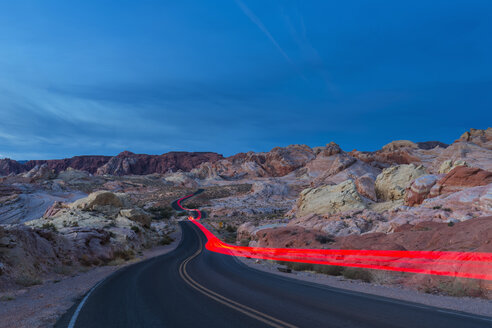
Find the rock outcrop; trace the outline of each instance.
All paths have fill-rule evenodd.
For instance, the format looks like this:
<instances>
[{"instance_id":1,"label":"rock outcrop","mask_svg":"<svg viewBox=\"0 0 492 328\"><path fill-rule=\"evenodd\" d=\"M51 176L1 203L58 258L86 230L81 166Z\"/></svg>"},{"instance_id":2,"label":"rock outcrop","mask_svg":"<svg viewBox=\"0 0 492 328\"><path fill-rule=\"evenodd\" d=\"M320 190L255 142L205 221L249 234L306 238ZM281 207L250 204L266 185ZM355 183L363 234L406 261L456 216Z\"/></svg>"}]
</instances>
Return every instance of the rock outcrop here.
<instances>
[{"instance_id":1,"label":"rock outcrop","mask_svg":"<svg viewBox=\"0 0 492 328\"><path fill-rule=\"evenodd\" d=\"M71 208L78 209L85 211L114 212L113 208L118 210L125 206L121 198L114 193L107 191L99 191L90 194L89 196L80 199L71 204Z\"/></svg>"},{"instance_id":2,"label":"rock outcrop","mask_svg":"<svg viewBox=\"0 0 492 328\"><path fill-rule=\"evenodd\" d=\"M377 176L375 186L377 197L382 200L396 200L404 198L405 191L414 180L419 177L426 174L425 168L421 165L417 166L413 164L406 165L399 165L384 169L381 174Z\"/></svg>"},{"instance_id":3,"label":"rock outcrop","mask_svg":"<svg viewBox=\"0 0 492 328\"><path fill-rule=\"evenodd\" d=\"M355 184L356 188L360 195L361 195L373 201L377 201L377 197L375 187L375 179L373 175L369 174L365 174L363 175L355 178Z\"/></svg>"},{"instance_id":4,"label":"rock outcrop","mask_svg":"<svg viewBox=\"0 0 492 328\"><path fill-rule=\"evenodd\" d=\"M132 208L130 209L124 209L120 210L120 215L129 219L129 220L137 222L141 224L145 227L149 228L151 223L151 218L149 214L142 210L137 208Z\"/></svg>"},{"instance_id":5,"label":"rock outcrop","mask_svg":"<svg viewBox=\"0 0 492 328\"><path fill-rule=\"evenodd\" d=\"M462 160L457 160L455 161L451 160L447 160L443 162L442 162L439 168L438 173L441 174L445 174L452 170L453 169L458 166L468 166L466 162Z\"/></svg>"},{"instance_id":6,"label":"rock outcrop","mask_svg":"<svg viewBox=\"0 0 492 328\"><path fill-rule=\"evenodd\" d=\"M0 159L0 176L7 176L11 174L18 174L26 171L26 168L20 163L14 160L12 160L8 158L4 159Z\"/></svg>"},{"instance_id":7,"label":"rock outcrop","mask_svg":"<svg viewBox=\"0 0 492 328\"><path fill-rule=\"evenodd\" d=\"M425 175L416 179L411 183L410 187L406 190L405 197L405 204L409 206L413 206L421 204L428 196L433 186L435 185L439 178L439 176L435 175Z\"/></svg>"},{"instance_id":8,"label":"rock outcrop","mask_svg":"<svg viewBox=\"0 0 492 328\"><path fill-rule=\"evenodd\" d=\"M244 178L267 177L279 177L284 176L302 167L315 158L315 153L311 148L305 145L290 145L286 147L279 147L273 148L270 152L262 153L249 152L247 153L240 153L214 163L206 163L191 172L199 179L211 179L218 178L226 180L236 180Z\"/></svg>"},{"instance_id":9,"label":"rock outcrop","mask_svg":"<svg viewBox=\"0 0 492 328\"><path fill-rule=\"evenodd\" d=\"M189 171L204 162L214 162L224 157L216 153L206 152L172 152L161 155L134 154L130 152L126 151L114 157L106 156L76 156L71 158L56 160L31 160L23 164L13 160L7 159L0 159L0 176L24 173L36 168L45 167L56 174L71 169L87 172L91 174L132 175L141 175L157 173L163 174L169 171Z\"/></svg>"},{"instance_id":10,"label":"rock outcrop","mask_svg":"<svg viewBox=\"0 0 492 328\"><path fill-rule=\"evenodd\" d=\"M28 172L24 174L23 173L23 177L31 179L31 182L35 182L35 181L51 179L55 177L55 174L53 170L49 168L47 164L43 164L41 165L37 165L34 167Z\"/></svg>"},{"instance_id":11,"label":"rock outcrop","mask_svg":"<svg viewBox=\"0 0 492 328\"><path fill-rule=\"evenodd\" d=\"M105 164L110 160L111 156L99 156L77 156L70 158L55 160L35 160L27 161L24 165L27 170L29 170L37 166L47 165L47 167L57 173L64 171L70 168L77 170L84 171L94 174L98 168Z\"/></svg>"},{"instance_id":12,"label":"rock outcrop","mask_svg":"<svg viewBox=\"0 0 492 328\"><path fill-rule=\"evenodd\" d=\"M175 172L179 170L184 171L189 171L204 162L215 162L223 157L217 153L201 152L170 152L165 154L159 155L135 154L129 151L125 151L112 158L104 165L98 168L96 173L99 175L115 175L119 176L126 175L142 175L156 173L164 174L170 171Z\"/></svg>"},{"instance_id":13,"label":"rock outcrop","mask_svg":"<svg viewBox=\"0 0 492 328\"><path fill-rule=\"evenodd\" d=\"M367 208L366 202L358 192L355 183L351 180L347 180L337 185L327 185L316 188L309 188L302 191L297 201L294 211L297 217L301 217L312 214L320 214L320 215L344 212L350 210L361 210Z\"/></svg>"},{"instance_id":14,"label":"rock outcrop","mask_svg":"<svg viewBox=\"0 0 492 328\"><path fill-rule=\"evenodd\" d=\"M486 171L479 168L474 168L462 166L457 166L438 181L435 184L430 191L429 197L434 197L445 194L448 194L462 190L467 187L483 186L492 183L492 172Z\"/></svg>"},{"instance_id":15,"label":"rock outcrop","mask_svg":"<svg viewBox=\"0 0 492 328\"><path fill-rule=\"evenodd\" d=\"M492 150L492 128L490 127L485 130L477 129L473 129L473 128L463 134L456 142L464 141L473 143L487 149Z\"/></svg>"}]
</instances>

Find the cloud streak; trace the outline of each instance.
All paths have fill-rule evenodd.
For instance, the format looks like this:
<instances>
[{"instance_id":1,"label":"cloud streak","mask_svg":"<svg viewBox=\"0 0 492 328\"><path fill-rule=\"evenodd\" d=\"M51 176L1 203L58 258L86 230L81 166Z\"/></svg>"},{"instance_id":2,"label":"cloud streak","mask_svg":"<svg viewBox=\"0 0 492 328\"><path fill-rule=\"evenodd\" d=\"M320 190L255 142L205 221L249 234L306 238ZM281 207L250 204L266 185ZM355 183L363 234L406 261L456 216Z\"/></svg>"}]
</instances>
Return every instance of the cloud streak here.
<instances>
[{"instance_id":1,"label":"cloud streak","mask_svg":"<svg viewBox=\"0 0 492 328\"><path fill-rule=\"evenodd\" d=\"M259 28L272 43L287 61L294 66L296 66L295 65L291 59L279 44L273 36L259 18L240 0L236 0L237 4L246 16Z\"/></svg>"}]
</instances>

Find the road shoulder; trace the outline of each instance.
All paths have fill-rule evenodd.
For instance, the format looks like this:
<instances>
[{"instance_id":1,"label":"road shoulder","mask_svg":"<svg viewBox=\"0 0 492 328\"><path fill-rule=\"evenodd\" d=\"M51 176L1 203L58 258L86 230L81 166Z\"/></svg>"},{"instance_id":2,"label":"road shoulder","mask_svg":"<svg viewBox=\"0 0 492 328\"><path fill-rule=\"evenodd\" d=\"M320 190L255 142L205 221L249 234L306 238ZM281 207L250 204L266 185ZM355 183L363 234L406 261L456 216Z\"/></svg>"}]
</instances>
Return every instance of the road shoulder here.
<instances>
[{"instance_id":1,"label":"road shoulder","mask_svg":"<svg viewBox=\"0 0 492 328\"><path fill-rule=\"evenodd\" d=\"M444 310L453 310L476 315L492 317L492 301L483 299L464 297L454 297L421 293L417 291L399 286L392 286L367 283L357 280L352 280L341 277L327 275L311 272L301 272L293 271L290 273L281 272L277 269L279 265L268 261L243 258L236 258L239 262L253 269L284 277L298 280L310 283L314 283L329 287L355 292L363 293L404 301L440 308Z\"/></svg>"}]
</instances>

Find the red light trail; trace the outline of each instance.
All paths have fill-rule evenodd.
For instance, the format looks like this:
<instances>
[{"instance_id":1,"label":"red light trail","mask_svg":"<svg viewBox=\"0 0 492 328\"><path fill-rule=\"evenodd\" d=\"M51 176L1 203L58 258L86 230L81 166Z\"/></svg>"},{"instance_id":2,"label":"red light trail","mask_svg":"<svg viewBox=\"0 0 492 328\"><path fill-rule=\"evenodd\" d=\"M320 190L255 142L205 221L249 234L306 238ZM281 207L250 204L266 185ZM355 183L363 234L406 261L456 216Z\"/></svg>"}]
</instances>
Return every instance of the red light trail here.
<instances>
[{"instance_id":1,"label":"red light trail","mask_svg":"<svg viewBox=\"0 0 492 328\"><path fill-rule=\"evenodd\" d=\"M189 220L193 223L203 232L207 239L206 248L211 251L223 254L241 257L246 257L271 260L341 266L394 271L427 274L488 280L492 280L492 253L439 251L407 251L385 250L356 250L334 249L308 249L284 248L245 247L224 243L200 223L201 213L198 209L188 209L181 206L181 201L194 196L188 195L178 200L177 204L181 209L198 213L196 218L190 216Z\"/></svg>"}]
</instances>

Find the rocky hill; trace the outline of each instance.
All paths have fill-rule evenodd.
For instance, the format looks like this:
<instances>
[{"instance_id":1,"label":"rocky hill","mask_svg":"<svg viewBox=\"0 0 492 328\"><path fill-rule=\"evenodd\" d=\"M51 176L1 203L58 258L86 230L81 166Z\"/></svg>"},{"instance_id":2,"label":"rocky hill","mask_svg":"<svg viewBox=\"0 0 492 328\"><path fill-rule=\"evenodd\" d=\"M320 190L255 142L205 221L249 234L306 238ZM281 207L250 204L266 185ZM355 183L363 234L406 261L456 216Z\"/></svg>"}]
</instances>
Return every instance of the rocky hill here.
<instances>
[{"instance_id":1,"label":"rocky hill","mask_svg":"<svg viewBox=\"0 0 492 328\"><path fill-rule=\"evenodd\" d=\"M102 166L98 168L96 174L101 175L105 174L122 176L123 175L141 175L157 173L163 174L169 171L175 172L179 170L184 171L189 171L204 162L213 162L222 159L222 155L216 153L204 152L170 152L165 154L159 155L135 154L128 151L124 151L111 159Z\"/></svg>"},{"instance_id":2,"label":"rocky hill","mask_svg":"<svg viewBox=\"0 0 492 328\"><path fill-rule=\"evenodd\" d=\"M223 158L220 154L208 152L171 152L160 155L134 154L128 151L125 151L114 157L108 156L76 156L71 158L55 160L31 160L24 163L9 159L0 159L0 176L5 176L27 172L37 167L42 167L45 163L47 168L55 173L63 172L69 168L94 174L127 175L141 175L157 173L165 173L169 171L189 171L203 162L213 162Z\"/></svg>"}]
</instances>

